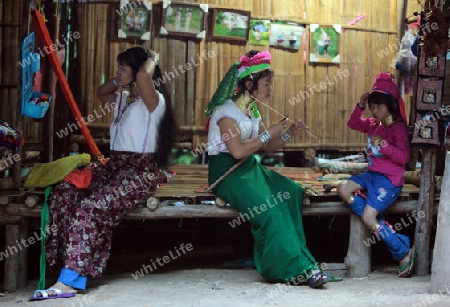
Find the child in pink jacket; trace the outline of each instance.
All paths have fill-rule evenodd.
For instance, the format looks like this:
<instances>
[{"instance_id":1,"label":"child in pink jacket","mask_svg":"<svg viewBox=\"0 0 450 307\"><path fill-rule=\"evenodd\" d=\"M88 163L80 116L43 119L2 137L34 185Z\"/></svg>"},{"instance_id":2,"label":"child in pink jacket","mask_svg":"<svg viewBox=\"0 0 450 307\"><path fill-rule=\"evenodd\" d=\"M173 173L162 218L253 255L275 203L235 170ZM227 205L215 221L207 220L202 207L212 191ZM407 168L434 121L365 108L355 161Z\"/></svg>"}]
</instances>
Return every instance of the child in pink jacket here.
<instances>
[{"instance_id":1,"label":"child in pink jacket","mask_svg":"<svg viewBox=\"0 0 450 307\"><path fill-rule=\"evenodd\" d=\"M383 72L377 75L371 92L364 93L354 108L347 123L350 128L368 135L367 155L368 165L368 170L362 174L354 175L340 184L337 189L338 193L342 200L346 201L355 214L361 217L362 221L366 227L386 244L394 260L400 262L399 277L411 277L415 254L414 247L410 248L409 237L395 232L387 222L382 219L382 215L389 206L393 204L399 195L404 184L405 165L409 160L409 136L405 115L404 104L396 84L391 74ZM364 111L368 105L372 118L364 118ZM365 195L360 190L366 190Z\"/></svg>"}]
</instances>

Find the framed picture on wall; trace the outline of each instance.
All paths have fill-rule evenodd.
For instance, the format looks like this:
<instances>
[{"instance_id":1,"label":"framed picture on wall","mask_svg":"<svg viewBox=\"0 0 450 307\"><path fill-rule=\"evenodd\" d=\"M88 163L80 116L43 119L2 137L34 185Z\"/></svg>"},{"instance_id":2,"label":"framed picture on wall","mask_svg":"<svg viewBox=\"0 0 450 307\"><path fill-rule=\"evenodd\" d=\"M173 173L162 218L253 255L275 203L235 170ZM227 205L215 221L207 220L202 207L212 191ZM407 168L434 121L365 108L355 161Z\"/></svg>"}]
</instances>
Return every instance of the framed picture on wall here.
<instances>
[{"instance_id":1,"label":"framed picture on wall","mask_svg":"<svg viewBox=\"0 0 450 307\"><path fill-rule=\"evenodd\" d=\"M201 39L205 38L205 33L208 8L208 4L195 4L179 3L165 0L162 4L163 5L162 24L160 30L160 35L170 35L194 37Z\"/></svg>"},{"instance_id":2,"label":"framed picture on wall","mask_svg":"<svg viewBox=\"0 0 450 307\"><path fill-rule=\"evenodd\" d=\"M213 8L212 23L211 37L213 40L232 41L236 41L247 42L249 35L250 13L249 11L230 10L231 9Z\"/></svg>"},{"instance_id":3,"label":"framed picture on wall","mask_svg":"<svg viewBox=\"0 0 450 307\"><path fill-rule=\"evenodd\" d=\"M250 20L249 43L253 45L269 46L269 40L270 28L271 20L251 19Z\"/></svg>"},{"instance_id":4,"label":"framed picture on wall","mask_svg":"<svg viewBox=\"0 0 450 307\"><path fill-rule=\"evenodd\" d=\"M339 36L341 32L341 25L337 25L327 26L316 24L310 24L310 53L309 60L310 62L329 63L340 63L339 44Z\"/></svg>"},{"instance_id":5,"label":"framed picture on wall","mask_svg":"<svg viewBox=\"0 0 450 307\"><path fill-rule=\"evenodd\" d=\"M446 56L445 54L430 55L422 51L421 51L419 55L419 66L418 71L419 75L431 76L438 77L444 77Z\"/></svg>"},{"instance_id":6,"label":"framed picture on wall","mask_svg":"<svg viewBox=\"0 0 450 307\"><path fill-rule=\"evenodd\" d=\"M291 22L283 22L277 21L271 23L270 36L270 45L276 47L298 50L302 43L305 32L305 27L299 24Z\"/></svg>"},{"instance_id":7,"label":"framed picture on wall","mask_svg":"<svg viewBox=\"0 0 450 307\"><path fill-rule=\"evenodd\" d=\"M417 92L417 102L416 106L417 110L439 110L441 105L442 95L442 88L443 82L442 80L432 81L422 79L418 77Z\"/></svg>"},{"instance_id":8,"label":"framed picture on wall","mask_svg":"<svg viewBox=\"0 0 450 307\"><path fill-rule=\"evenodd\" d=\"M152 8L152 4L150 0L143 0L136 3L135 1L121 0L120 5L119 11L121 15L119 22L118 37L121 38L131 38L145 40L150 40L151 14Z\"/></svg>"}]
</instances>

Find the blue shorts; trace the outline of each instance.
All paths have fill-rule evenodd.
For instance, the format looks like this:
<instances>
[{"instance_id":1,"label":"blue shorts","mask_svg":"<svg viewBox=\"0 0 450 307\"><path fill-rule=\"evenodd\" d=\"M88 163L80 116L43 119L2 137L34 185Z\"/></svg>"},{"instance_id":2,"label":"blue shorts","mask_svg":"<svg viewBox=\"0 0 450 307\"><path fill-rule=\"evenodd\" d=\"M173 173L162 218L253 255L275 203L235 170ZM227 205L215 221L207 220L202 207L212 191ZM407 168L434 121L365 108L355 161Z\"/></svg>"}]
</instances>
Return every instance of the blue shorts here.
<instances>
[{"instance_id":1,"label":"blue shorts","mask_svg":"<svg viewBox=\"0 0 450 307\"><path fill-rule=\"evenodd\" d=\"M398 187L393 185L389 178L378 172L367 171L361 174L351 176L351 177L347 179L353 181L360 185L363 189L367 191L367 204L378 211L379 213L383 213L389 206L395 202L399 195L403 187L403 186Z\"/></svg>"}]
</instances>

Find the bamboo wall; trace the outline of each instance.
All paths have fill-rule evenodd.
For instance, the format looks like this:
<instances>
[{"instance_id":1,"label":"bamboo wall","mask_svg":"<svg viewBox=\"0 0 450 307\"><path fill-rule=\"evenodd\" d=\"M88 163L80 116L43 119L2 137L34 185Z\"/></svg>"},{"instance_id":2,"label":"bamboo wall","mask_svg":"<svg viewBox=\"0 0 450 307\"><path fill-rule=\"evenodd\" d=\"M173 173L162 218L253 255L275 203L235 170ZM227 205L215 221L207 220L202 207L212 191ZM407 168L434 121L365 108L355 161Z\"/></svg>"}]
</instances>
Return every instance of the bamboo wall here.
<instances>
[{"instance_id":1,"label":"bamboo wall","mask_svg":"<svg viewBox=\"0 0 450 307\"><path fill-rule=\"evenodd\" d=\"M303 119L311 128L317 139L306 134L297 138L290 146L294 148L312 147L318 149L362 150L366 138L361 134L346 128L346 119L361 94L370 89L375 75L380 71L396 72L390 65L396 53L400 39L398 34L401 21L405 16L402 10L403 1L382 0L378 1L344 0L325 1L259 0L210 0L197 3L208 3L209 7L234 8L251 11L252 18L295 21L306 24L308 33L310 23L325 25L339 24L345 25L363 13L365 18L340 34L340 65L309 63L309 32L307 44L297 52L269 47L273 57L272 66L275 71L274 90L271 106L291 118ZM206 140L206 134L201 132L206 122L203 111L229 66L250 49L262 50L261 46L212 41L208 39L199 41L178 37L161 37L153 28L152 41L131 41L117 38L118 6L117 1L113 4L97 3L77 5L78 27L81 37L78 42L78 67L79 83L77 87L79 101L85 106L84 112L91 115L99 103L95 96L95 89L104 79L113 78L116 66L115 58L118 53L129 47L136 45L160 50L161 68L167 71L198 58L205 51L215 54L200 65L168 82L178 122L188 138L192 137L193 148ZM324 90L312 94L293 106L287 102L302 91L307 91L327 80L336 81ZM262 106L260 110L266 125L281 119L279 115ZM409 0L406 16L420 9L416 1ZM91 126L107 126L111 120L110 116L104 116ZM386 48L390 54L380 57L377 53ZM157 20L159 12L154 7L153 20ZM348 71L349 77L342 77L339 71Z\"/></svg>"},{"instance_id":2,"label":"bamboo wall","mask_svg":"<svg viewBox=\"0 0 450 307\"><path fill-rule=\"evenodd\" d=\"M21 5L11 1L3 2L0 2L0 88L0 97L1 101L0 110L0 119L8 122L13 125L15 125L17 120L17 111L20 110L18 103L19 96L18 92L20 88L19 85L20 78L19 71L16 66L19 60L20 52L18 39L19 37L19 30L21 23Z\"/></svg>"},{"instance_id":3,"label":"bamboo wall","mask_svg":"<svg viewBox=\"0 0 450 307\"><path fill-rule=\"evenodd\" d=\"M309 32L309 24L315 23L324 25L337 24L345 25L361 14L367 15L352 29L347 29L340 36L341 61L339 65L310 63L304 60L303 52L290 52L282 49L270 48L273 58L273 68L275 72L274 93L271 103L274 108L292 118L300 118L307 122L318 139L313 138L306 134L296 139L292 147L312 147L316 149L332 149L359 150L364 146L365 137L359 133L352 131L346 127L346 120L355 103L363 92L370 90L376 73L387 70L395 73L390 64L395 55L399 39L398 32L400 20L404 18L401 14L402 1L354 1L342 0L340 1L207 1L212 6L238 7L252 12L252 16L268 19L291 20L305 23ZM206 121L201 112L230 63L254 46L247 45L239 47L211 42L200 43L200 49L213 50L218 56L207 63L206 73L203 79L210 81L206 84L197 82L196 103L196 123L202 125ZM294 106L287 102L301 91L306 91L310 88L338 75L338 69L349 71L350 76L337 82L325 90L317 92ZM278 115L265 109L262 113L266 124L281 119ZM406 16L418 9L417 1L408 1L409 6ZM377 53L392 45L389 56L379 57ZM309 54L307 46L305 53Z\"/></svg>"},{"instance_id":4,"label":"bamboo wall","mask_svg":"<svg viewBox=\"0 0 450 307\"><path fill-rule=\"evenodd\" d=\"M274 92L270 102L273 108L293 119L304 119L318 139L313 138L307 134L297 137L294 143L288 144L293 149L311 147L316 149L361 150L365 144L365 136L346 128L346 119L362 92L370 90L374 76L380 71L396 72L390 65L398 47L401 20L421 9L416 0L335 0L326 1L298 0L202 0L188 2L208 4L210 9L215 7L248 10L253 18L294 21L306 24L308 42L296 52L285 49L269 48L273 56L272 67L275 71ZM250 49L263 50L261 46L204 40L194 40L181 37L170 37L158 36L159 28L152 26L151 41L145 41L117 38L119 0L96 1L92 3L82 4L75 0L62 6L65 12L71 11L71 18L63 13L61 34L71 31L78 31L80 36L68 50L66 71L71 88L82 112L86 116L100 110L100 103L94 92L103 81L114 77L117 66L116 57L119 52L136 45L160 51L160 64L163 71L172 71L177 67L198 58L204 51L214 55L200 65L166 83L170 91L178 123L182 128L182 135L192 148L198 146L202 141L206 141L204 109L219 83L231 64ZM340 65L309 63L309 25L313 23L324 25L340 24L344 26L361 14L366 16L354 26L349 26L340 36ZM56 98L55 130L63 128L74 121L61 94ZM24 134L27 140L42 140L45 134L43 130L44 122L37 123L19 116L24 123ZM293 106L287 101L328 79L337 81L324 90L317 92ZM15 95L13 89L0 88L2 100L1 118L13 118L9 110L8 95ZM1 10L2 20L12 20L20 11L14 0L7 0L8 8ZM3 54L7 53L11 58L1 57L2 65L17 61L19 52L8 52L12 49L2 42ZM259 107L266 125L282 118L264 107ZM112 113L95 119L91 124L92 129L97 126L106 127L110 124ZM0 70L1 83L7 83L10 78L18 79L17 71L5 72L6 66ZM61 7L57 9L53 1L46 1L47 17L61 13ZM161 13L154 5L153 22L161 18ZM342 79L337 75L339 71L348 70L350 77ZM381 57L377 54L385 48L390 49L388 56ZM19 17L20 23L25 24L30 23L29 16ZM0 26L0 32L13 31L14 27ZM406 13L401 10L405 1L408 7ZM50 19L49 28L51 33L55 28ZM11 34L21 40L19 33ZM152 1L155 5L160 1Z\"/></svg>"}]
</instances>

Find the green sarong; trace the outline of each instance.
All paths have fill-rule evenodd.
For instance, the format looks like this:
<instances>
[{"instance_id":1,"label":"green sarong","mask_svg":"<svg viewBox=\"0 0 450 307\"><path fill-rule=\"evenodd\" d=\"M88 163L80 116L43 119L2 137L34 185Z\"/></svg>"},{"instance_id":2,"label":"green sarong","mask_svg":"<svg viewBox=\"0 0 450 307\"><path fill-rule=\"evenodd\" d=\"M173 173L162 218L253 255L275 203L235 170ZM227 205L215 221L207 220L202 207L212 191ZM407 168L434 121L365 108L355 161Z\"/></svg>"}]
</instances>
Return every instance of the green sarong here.
<instances>
[{"instance_id":1,"label":"green sarong","mask_svg":"<svg viewBox=\"0 0 450 307\"><path fill-rule=\"evenodd\" d=\"M250 223L254 240L254 260L257 271L271 282L286 282L301 275L307 274L313 269L318 269L317 263L307 247L302 221L301 208L304 194L303 187L286 177L264 167L251 155L244 163L225 178L213 191L219 197L225 200L234 208L240 212L239 217L229 223L233 227L238 226L244 219ZM229 154L223 153L216 156L209 156L209 184L213 183L238 161Z\"/></svg>"}]
</instances>

